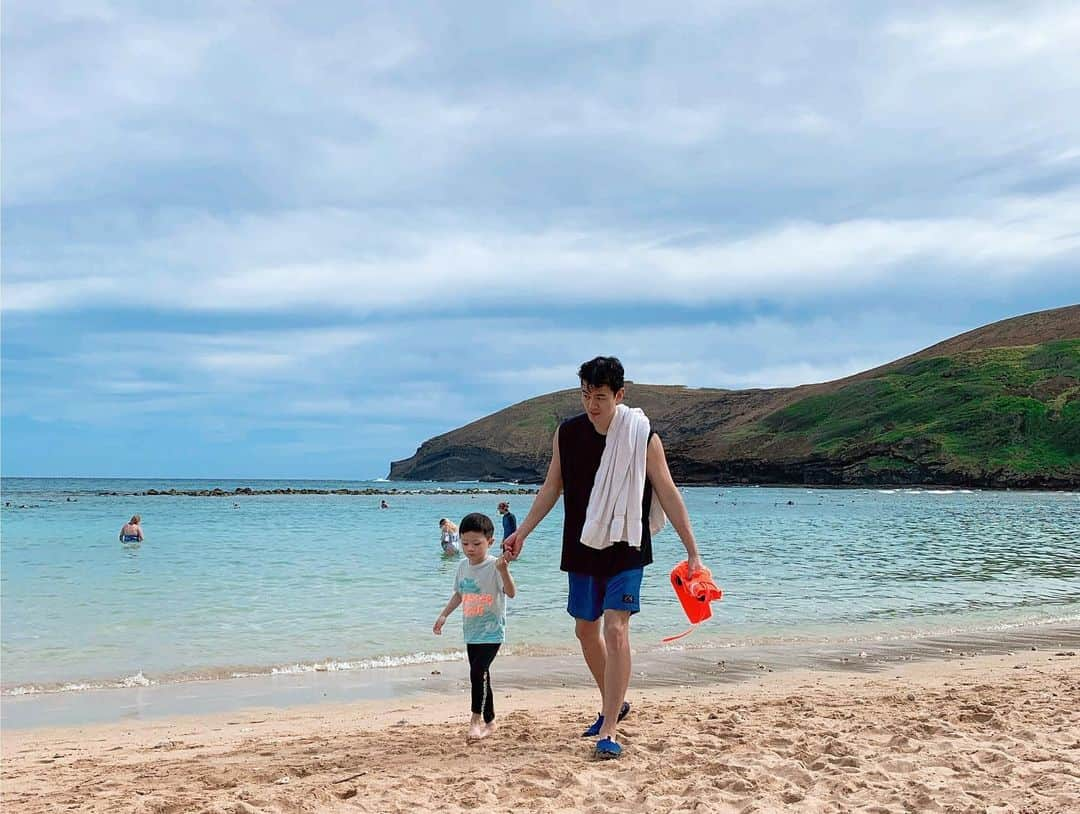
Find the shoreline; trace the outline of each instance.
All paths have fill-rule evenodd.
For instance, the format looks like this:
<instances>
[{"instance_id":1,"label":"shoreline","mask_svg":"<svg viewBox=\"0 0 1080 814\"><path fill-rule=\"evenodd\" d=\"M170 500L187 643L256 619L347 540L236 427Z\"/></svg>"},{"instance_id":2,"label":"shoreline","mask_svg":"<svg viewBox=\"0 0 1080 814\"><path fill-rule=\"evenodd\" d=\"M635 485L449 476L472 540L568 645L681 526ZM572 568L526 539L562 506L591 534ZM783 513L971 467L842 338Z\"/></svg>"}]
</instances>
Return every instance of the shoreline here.
<instances>
[{"instance_id":1,"label":"shoreline","mask_svg":"<svg viewBox=\"0 0 1080 814\"><path fill-rule=\"evenodd\" d=\"M105 691L180 685L204 685L251 680L286 681L289 676L344 673L379 675L385 671L402 675L412 667L419 671L465 660L465 650L451 648L440 650L423 650L367 656L336 656L304 660L287 659L267 664L242 663L161 670L133 666L129 673L93 674L51 681L30 679L0 684L0 699L30 699L57 695L97 693ZM807 630L800 634L724 636L719 640L703 633L672 644L663 644L640 631L636 637L635 659L650 659L667 651L774 652L790 654L865 646L918 649L918 643L931 640L959 641L960 637L1009 636L1016 632L1064 629L1080 626L1080 616L1064 615L1035 620L990 622L986 619L972 624L946 624L944 620L919 630L902 629L838 630ZM558 641L530 642L511 641L500 650L500 661L524 659L526 664L542 658L575 660L578 656L577 643L563 635Z\"/></svg>"},{"instance_id":2,"label":"shoreline","mask_svg":"<svg viewBox=\"0 0 1080 814\"><path fill-rule=\"evenodd\" d=\"M632 711L618 733L627 753L618 761L596 762L580 732L596 709L596 689L559 685L558 677L534 675L521 690L497 661L494 675L499 731L483 742L466 745L467 694L378 699L290 708L256 707L224 713L6 732L3 744L3 810L31 814L69 808L95 812L204 811L216 812L481 810L694 812L875 810L894 811L1067 812L1080 805L1080 658L1036 649L939 659L894 661L875 668L800 667L772 672L756 669L737 682L716 674L688 684L677 675L664 682L631 684Z\"/></svg>"},{"instance_id":3,"label":"shoreline","mask_svg":"<svg viewBox=\"0 0 1080 814\"><path fill-rule=\"evenodd\" d=\"M0 722L5 732L64 726L100 725L120 721L148 721L171 717L236 712L255 707L286 710L301 707L377 700L398 702L431 695L453 696L468 690L467 665L461 657L393 666L340 670L317 670L157 683L137 682L133 686L7 695L0 698ZM1052 623L1023 626L1006 630L965 632L912 638L886 638L694 647L694 642L635 652L631 686L638 689L717 684L728 686L755 679L758 675L802 670L871 674L902 664L944 662L981 655L998 655L1019 652L1080 651L1080 625ZM592 685L578 653L548 655L512 654L498 658L498 686L514 690L573 688L588 690Z\"/></svg>"}]
</instances>

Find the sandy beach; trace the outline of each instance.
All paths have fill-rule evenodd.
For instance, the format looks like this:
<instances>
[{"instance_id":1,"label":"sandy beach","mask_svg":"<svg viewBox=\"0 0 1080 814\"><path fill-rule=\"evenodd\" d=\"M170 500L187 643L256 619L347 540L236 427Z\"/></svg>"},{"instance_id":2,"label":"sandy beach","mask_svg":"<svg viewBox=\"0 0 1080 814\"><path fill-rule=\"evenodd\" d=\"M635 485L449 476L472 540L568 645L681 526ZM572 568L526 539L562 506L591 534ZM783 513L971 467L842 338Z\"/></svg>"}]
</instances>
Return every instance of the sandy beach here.
<instances>
[{"instance_id":1,"label":"sandy beach","mask_svg":"<svg viewBox=\"0 0 1080 814\"><path fill-rule=\"evenodd\" d=\"M468 745L464 739L465 697L437 695L395 703L372 701L76 727L8 731L2 739L4 812L403 812L408 811L665 812L834 811L1063 812L1080 810L1080 660L1075 651L1030 651L898 664L872 673L800 669L761 673L737 683L654 687L630 692L634 707L620 734L627 751L620 761L596 762L580 732L595 708L595 695L581 688L511 689L497 694L499 731L486 740Z\"/></svg>"}]
</instances>

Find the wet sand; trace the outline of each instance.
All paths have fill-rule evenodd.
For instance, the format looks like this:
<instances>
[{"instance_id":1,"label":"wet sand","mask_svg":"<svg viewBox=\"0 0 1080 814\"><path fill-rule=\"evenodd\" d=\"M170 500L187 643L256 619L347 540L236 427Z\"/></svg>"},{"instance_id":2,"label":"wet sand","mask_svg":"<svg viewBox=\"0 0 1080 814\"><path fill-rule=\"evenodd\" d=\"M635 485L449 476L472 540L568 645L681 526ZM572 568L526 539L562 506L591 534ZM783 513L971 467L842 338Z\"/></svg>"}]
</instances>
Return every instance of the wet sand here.
<instances>
[{"instance_id":1,"label":"wet sand","mask_svg":"<svg viewBox=\"0 0 1080 814\"><path fill-rule=\"evenodd\" d=\"M619 733L627 753L618 761L597 762L580 732L595 713L596 699L576 674L538 671L536 658L494 668L499 729L484 742L466 743L467 698L460 664L427 666L432 688L408 696L286 707L279 706L91 725L4 731L2 804L5 812L92 811L96 812L537 811L896 811L1063 812L1080 810L1080 667L1075 630L1041 631L1019 635L957 638L820 652L817 663L791 664L758 649L751 661L715 657L716 651L654 654L635 676L630 695L633 709ZM512 674L532 664L531 677ZM1020 645L1033 634L1042 644Z\"/></svg>"},{"instance_id":2,"label":"wet sand","mask_svg":"<svg viewBox=\"0 0 1080 814\"><path fill-rule=\"evenodd\" d=\"M237 679L183 681L149 686L3 697L0 707L0 727L4 730L152 720L182 716L224 714L251 708L295 708L303 706L377 701L392 704L468 692L467 670L463 660L375 669L251 676ZM911 661L964 659L973 655L1004 654L1029 650L1080 650L1080 628L1043 625L1012 629L1002 632L973 633L932 638L713 647L697 647L692 637L676 647L635 652L632 685L636 689L731 684L757 678L760 674L799 669L870 673ZM578 652L567 654L498 655L497 688L505 690L593 688Z\"/></svg>"}]
</instances>

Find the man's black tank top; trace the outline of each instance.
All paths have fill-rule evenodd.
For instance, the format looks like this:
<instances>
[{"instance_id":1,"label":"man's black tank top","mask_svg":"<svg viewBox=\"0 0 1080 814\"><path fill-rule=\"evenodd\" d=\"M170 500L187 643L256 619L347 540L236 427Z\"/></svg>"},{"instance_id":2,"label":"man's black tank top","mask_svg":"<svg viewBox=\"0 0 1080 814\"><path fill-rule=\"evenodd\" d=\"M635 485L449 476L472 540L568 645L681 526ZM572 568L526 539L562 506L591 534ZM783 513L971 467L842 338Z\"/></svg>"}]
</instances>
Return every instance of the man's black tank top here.
<instances>
[{"instance_id":1,"label":"man's black tank top","mask_svg":"<svg viewBox=\"0 0 1080 814\"><path fill-rule=\"evenodd\" d=\"M649 518L652 495L652 485L646 477L643 497L641 547L634 548L624 541L602 550L593 549L579 542L594 481L606 443L606 437L597 432L585 413L561 423L558 433L558 440L563 486L564 519L561 570L603 577L611 576L622 571L647 565L653 562Z\"/></svg>"}]
</instances>

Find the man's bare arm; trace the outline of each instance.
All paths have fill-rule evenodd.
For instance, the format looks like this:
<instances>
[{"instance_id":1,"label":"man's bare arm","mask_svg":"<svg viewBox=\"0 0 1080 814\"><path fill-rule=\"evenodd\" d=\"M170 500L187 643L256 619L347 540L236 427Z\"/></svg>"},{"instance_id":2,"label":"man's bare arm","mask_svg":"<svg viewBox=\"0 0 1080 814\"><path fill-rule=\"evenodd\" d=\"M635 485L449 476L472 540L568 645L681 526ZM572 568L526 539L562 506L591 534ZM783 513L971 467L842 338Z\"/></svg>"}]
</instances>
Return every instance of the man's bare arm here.
<instances>
[{"instance_id":1,"label":"man's bare arm","mask_svg":"<svg viewBox=\"0 0 1080 814\"><path fill-rule=\"evenodd\" d=\"M552 458L545 479L526 517L517 530L503 541L503 549L511 561L519 556L526 538L553 508L558 501L563 489L557 430L552 441Z\"/></svg>"},{"instance_id":2,"label":"man's bare arm","mask_svg":"<svg viewBox=\"0 0 1080 814\"><path fill-rule=\"evenodd\" d=\"M671 475L662 443L658 435L654 435L650 440L647 449L646 474L663 509L687 551L688 567L690 574L701 568L703 564L699 555L688 512L681 495Z\"/></svg>"}]
</instances>

